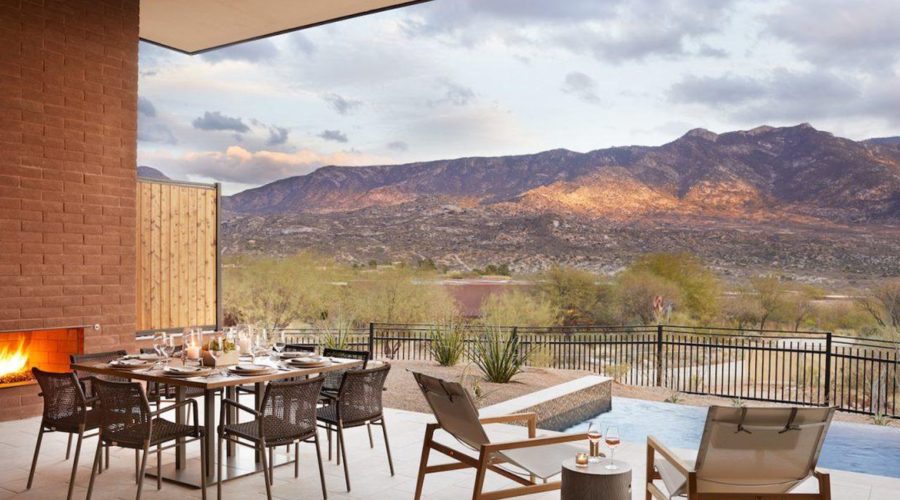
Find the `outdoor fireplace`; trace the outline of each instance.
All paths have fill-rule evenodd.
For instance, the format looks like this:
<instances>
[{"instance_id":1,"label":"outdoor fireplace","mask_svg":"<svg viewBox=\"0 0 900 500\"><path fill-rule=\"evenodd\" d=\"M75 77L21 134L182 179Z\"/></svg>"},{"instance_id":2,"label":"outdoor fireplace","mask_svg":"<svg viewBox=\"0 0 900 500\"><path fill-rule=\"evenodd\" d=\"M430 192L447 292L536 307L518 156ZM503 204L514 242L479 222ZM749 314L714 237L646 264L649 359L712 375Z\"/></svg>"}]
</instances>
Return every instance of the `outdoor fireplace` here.
<instances>
[{"instance_id":1,"label":"outdoor fireplace","mask_svg":"<svg viewBox=\"0 0 900 500\"><path fill-rule=\"evenodd\" d=\"M49 371L63 372L69 370L69 355L83 353L84 335L83 328L57 329L7 332L0 333L0 389L11 386L32 383L31 368L36 367Z\"/></svg>"}]
</instances>

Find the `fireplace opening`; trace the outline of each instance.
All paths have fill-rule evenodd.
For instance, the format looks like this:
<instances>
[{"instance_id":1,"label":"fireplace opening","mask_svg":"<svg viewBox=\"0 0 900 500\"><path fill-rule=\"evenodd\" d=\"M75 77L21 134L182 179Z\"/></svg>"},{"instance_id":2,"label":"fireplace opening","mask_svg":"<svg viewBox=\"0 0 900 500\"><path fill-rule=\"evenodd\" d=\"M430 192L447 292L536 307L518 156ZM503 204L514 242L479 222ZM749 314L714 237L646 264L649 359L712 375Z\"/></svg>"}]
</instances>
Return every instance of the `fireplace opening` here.
<instances>
[{"instance_id":1,"label":"fireplace opening","mask_svg":"<svg viewBox=\"0 0 900 500\"><path fill-rule=\"evenodd\" d=\"M69 355L83 353L83 340L84 332L82 328L68 328L64 329L6 332L0 333L0 388L34 383L30 368L36 367L49 371L62 372L69 371Z\"/></svg>"}]
</instances>

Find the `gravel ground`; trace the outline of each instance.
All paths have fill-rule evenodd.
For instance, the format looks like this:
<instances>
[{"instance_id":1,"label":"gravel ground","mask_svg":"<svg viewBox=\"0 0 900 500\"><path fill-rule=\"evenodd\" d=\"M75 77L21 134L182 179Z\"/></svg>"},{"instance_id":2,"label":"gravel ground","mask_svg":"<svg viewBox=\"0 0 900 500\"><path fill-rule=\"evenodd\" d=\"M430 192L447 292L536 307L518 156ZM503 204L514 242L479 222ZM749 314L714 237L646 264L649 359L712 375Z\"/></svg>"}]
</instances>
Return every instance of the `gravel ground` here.
<instances>
[{"instance_id":1,"label":"gravel ground","mask_svg":"<svg viewBox=\"0 0 900 500\"><path fill-rule=\"evenodd\" d=\"M384 395L384 405L391 408L430 413L430 410L410 371L416 371L451 381L459 381L464 377L463 384L475 395L473 386L477 380L481 396L476 398L477 407L485 407L545 388L579 378L590 374L583 371L534 368L529 367L507 384L495 384L484 380L479 369L474 365L459 365L452 367L442 367L433 362L405 361L391 361L392 367L386 382L387 391Z\"/></svg>"},{"instance_id":2,"label":"gravel ground","mask_svg":"<svg viewBox=\"0 0 900 500\"><path fill-rule=\"evenodd\" d=\"M433 362L419 361L394 361L386 383L387 390L384 396L384 403L386 407L429 413L430 409L421 394L410 371L417 371L448 380L461 381L475 395L473 388L477 382L481 396L476 396L477 407L485 407L529 393L591 374L587 371L534 368L529 367L507 384L496 384L485 381L476 365L460 365L452 367L442 367ZM664 388L631 386L615 383L612 392L614 397L623 397L655 401L663 401L672 396L673 391ZM729 406L735 404L731 398L678 394L678 404L706 407L713 405ZM858 423L873 424L873 419L868 416L836 411L835 420ZM742 402L747 406L778 406L773 403L746 400ZM887 425L900 427L900 420L893 419Z\"/></svg>"}]
</instances>

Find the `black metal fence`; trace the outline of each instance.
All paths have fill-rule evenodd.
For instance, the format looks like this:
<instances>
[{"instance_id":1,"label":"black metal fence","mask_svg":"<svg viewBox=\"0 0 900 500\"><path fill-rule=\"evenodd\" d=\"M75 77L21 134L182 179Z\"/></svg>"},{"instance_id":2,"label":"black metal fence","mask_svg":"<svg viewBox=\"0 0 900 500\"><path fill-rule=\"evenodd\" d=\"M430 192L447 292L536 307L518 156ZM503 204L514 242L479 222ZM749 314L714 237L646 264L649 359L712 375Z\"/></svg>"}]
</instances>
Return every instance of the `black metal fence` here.
<instances>
[{"instance_id":1,"label":"black metal fence","mask_svg":"<svg viewBox=\"0 0 900 500\"><path fill-rule=\"evenodd\" d=\"M465 357L471 360L474 355L474 344L487 333L496 332L516 336L530 366L582 370L612 377L627 385L664 387L677 392L803 405L833 405L844 411L900 418L900 343L835 335L829 332L750 331L724 328L708 328L661 325L655 326L506 327L490 328L475 325L464 327L466 342ZM285 330L292 342L318 344L342 344L349 349L368 350L376 358L404 360L432 360L431 340L443 327L438 325L370 324L368 328L326 332L319 330Z\"/></svg>"}]
</instances>

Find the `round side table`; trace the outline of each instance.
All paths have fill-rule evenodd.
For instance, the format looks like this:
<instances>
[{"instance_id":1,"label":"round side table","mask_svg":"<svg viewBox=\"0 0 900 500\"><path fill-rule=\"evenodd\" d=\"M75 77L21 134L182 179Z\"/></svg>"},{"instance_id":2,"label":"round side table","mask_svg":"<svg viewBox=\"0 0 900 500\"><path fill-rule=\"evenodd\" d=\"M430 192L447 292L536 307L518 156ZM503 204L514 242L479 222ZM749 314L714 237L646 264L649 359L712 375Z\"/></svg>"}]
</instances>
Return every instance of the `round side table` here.
<instances>
[{"instance_id":1,"label":"round side table","mask_svg":"<svg viewBox=\"0 0 900 500\"><path fill-rule=\"evenodd\" d=\"M576 467L574 457L564 461L562 465L561 490L561 500L632 500L631 489L632 473L631 466L626 462L615 460L614 464L619 468L611 470L605 467L610 463L606 458L599 463L592 463L585 467Z\"/></svg>"}]
</instances>

